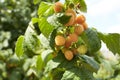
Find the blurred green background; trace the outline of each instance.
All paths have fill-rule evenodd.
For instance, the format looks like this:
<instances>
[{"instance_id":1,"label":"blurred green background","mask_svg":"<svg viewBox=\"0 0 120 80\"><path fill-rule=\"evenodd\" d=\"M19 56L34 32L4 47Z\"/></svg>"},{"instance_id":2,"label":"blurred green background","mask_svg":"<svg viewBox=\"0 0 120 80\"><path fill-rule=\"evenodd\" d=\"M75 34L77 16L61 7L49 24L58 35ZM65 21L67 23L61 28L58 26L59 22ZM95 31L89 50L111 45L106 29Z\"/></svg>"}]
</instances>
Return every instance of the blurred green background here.
<instances>
[{"instance_id":1,"label":"blurred green background","mask_svg":"<svg viewBox=\"0 0 120 80\"><path fill-rule=\"evenodd\" d=\"M26 57L21 58L23 59L18 59L16 55L14 54L14 50L16 39L17 41L18 36L24 34L25 31L27 27L29 22L30 22L31 18L36 16L37 9L38 5L34 5L33 2L33 0L0 0L0 80L38 80L36 74L35 76L34 70L31 70L32 64L32 60L34 60Z\"/></svg>"},{"instance_id":2,"label":"blurred green background","mask_svg":"<svg viewBox=\"0 0 120 80\"><path fill-rule=\"evenodd\" d=\"M53 2L53 1L53 0L4 0L0 0L0 80L39 80L42 75L43 72L41 71L36 70L35 66L36 58L36 57L29 58L28 56L24 54L21 58L18 58L15 53L15 44L17 40L17 39L20 35L24 35L24 34L29 23L33 17L37 17L37 12L39 5L40 2L43 1L49 2ZM57 1L59 0L54 0L54 1Z\"/></svg>"}]
</instances>

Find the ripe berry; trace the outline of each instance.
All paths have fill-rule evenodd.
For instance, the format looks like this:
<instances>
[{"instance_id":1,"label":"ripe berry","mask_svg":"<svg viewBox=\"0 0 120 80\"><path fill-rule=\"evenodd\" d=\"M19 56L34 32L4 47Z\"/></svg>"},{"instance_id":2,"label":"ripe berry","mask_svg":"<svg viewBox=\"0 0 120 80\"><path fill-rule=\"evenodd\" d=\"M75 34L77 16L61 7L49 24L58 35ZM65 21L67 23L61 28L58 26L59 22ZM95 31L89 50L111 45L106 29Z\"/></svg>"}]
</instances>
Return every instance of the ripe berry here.
<instances>
[{"instance_id":1,"label":"ripe berry","mask_svg":"<svg viewBox=\"0 0 120 80\"><path fill-rule=\"evenodd\" d=\"M61 12L63 8L63 4L60 2L56 2L54 6L54 9L55 13Z\"/></svg>"},{"instance_id":2,"label":"ripe berry","mask_svg":"<svg viewBox=\"0 0 120 80\"><path fill-rule=\"evenodd\" d=\"M65 44L65 38L63 36L59 35L58 34L55 38L55 42L57 46L61 46Z\"/></svg>"},{"instance_id":3,"label":"ripe berry","mask_svg":"<svg viewBox=\"0 0 120 80\"><path fill-rule=\"evenodd\" d=\"M83 34L81 33L84 31L84 27L81 25L77 25L79 26L75 26L74 31L77 35Z\"/></svg>"},{"instance_id":4,"label":"ripe berry","mask_svg":"<svg viewBox=\"0 0 120 80\"><path fill-rule=\"evenodd\" d=\"M82 54L82 55L86 53L87 51L87 47L84 45L80 45L77 49L78 53Z\"/></svg>"},{"instance_id":5,"label":"ripe berry","mask_svg":"<svg viewBox=\"0 0 120 80\"><path fill-rule=\"evenodd\" d=\"M77 42L78 40L78 35L75 33L70 34L69 36L71 40L71 42Z\"/></svg>"},{"instance_id":6,"label":"ripe berry","mask_svg":"<svg viewBox=\"0 0 120 80\"><path fill-rule=\"evenodd\" d=\"M86 19L84 15L79 15L78 17L77 15L75 22L79 24L80 24L84 23Z\"/></svg>"},{"instance_id":7,"label":"ripe berry","mask_svg":"<svg viewBox=\"0 0 120 80\"><path fill-rule=\"evenodd\" d=\"M70 50L66 50L64 54L66 59L70 61L71 60L72 60L74 56L73 57L73 52Z\"/></svg>"},{"instance_id":8,"label":"ripe berry","mask_svg":"<svg viewBox=\"0 0 120 80\"><path fill-rule=\"evenodd\" d=\"M68 22L68 23L65 24L65 26L70 26L74 24L76 18L76 14L75 11L71 10L73 9L69 9L64 13L68 16L71 16Z\"/></svg>"},{"instance_id":9,"label":"ripe berry","mask_svg":"<svg viewBox=\"0 0 120 80\"><path fill-rule=\"evenodd\" d=\"M83 25L85 31L88 27L88 26L86 22L85 22L80 25Z\"/></svg>"},{"instance_id":10,"label":"ripe berry","mask_svg":"<svg viewBox=\"0 0 120 80\"><path fill-rule=\"evenodd\" d=\"M72 42L71 38L68 36L66 39L65 43L65 47L68 48L71 46Z\"/></svg>"}]
</instances>

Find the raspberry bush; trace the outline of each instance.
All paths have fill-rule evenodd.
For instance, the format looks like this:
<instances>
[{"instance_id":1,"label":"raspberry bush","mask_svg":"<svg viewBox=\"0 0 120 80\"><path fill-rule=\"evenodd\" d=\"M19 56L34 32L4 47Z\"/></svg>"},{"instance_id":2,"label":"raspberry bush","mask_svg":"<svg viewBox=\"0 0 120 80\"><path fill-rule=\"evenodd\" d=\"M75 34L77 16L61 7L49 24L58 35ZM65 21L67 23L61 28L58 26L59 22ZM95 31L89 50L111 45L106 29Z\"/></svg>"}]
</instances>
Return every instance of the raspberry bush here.
<instances>
[{"instance_id":1,"label":"raspberry bush","mask_svg":"<svg viewBox=\"0 0 120 80\"><path fill-rule=\"evenodd\" d=\"M119 60L115 59L117 60L112 65L112 61L110 61L105 58L104 57L100 51L101 45L101 41L105 43L108 49L114 53L115 54L120 54L120 34L116 33L107 33L105 34L98 31L94 28L90 27L87 26L90 26L86 23L86 19L83 13L87 12L87 7L84 0L65 0L65 3L62 3L58 0L56 1L50 2L46 2L42 1L39 6L38 11L38 17L32 19L28 26L28 27L24 35L21 35L18 39L16 43L16 49L15 47L16 55L20 58L22 58L22 56L26 55L31 58L35 58L33 73L41 80L115 80L119 79L120 69L119 64ZM35 29L38 27L39 31ZM33 0L36 1L38 0Z\"/></svg>"}]
</instances>

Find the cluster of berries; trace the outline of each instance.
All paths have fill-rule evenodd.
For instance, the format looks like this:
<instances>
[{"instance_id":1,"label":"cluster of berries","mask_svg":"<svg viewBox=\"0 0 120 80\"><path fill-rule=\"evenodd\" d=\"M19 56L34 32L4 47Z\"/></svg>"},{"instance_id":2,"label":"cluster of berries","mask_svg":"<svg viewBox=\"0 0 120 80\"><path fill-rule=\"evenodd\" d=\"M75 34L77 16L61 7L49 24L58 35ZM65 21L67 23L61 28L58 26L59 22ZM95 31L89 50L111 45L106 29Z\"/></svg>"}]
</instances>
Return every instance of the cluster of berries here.
<instances>
[{"instance_id":1,"label":"cluster of berries","mask_svg":"<svg viewBox=\"0 0 120 80\"><path fill-rule=\"evenodd\" d=\"M61 47L62 45L62 51L64 54L66 59L68 60L72 60L75 54L76 55L77 53L84 54L87 52L87 47L84 45L80 45L80 46L76 48L71 45L77 44L79 36L85 31L88 27L85 21L86 21L86 20L85 16L81 14L77 15L77 14L73 9L69 8L66 10L64 11L66 12L64 12L66 16L71 16L69 20L66 24L64 24L66 30L66 27L69 28L73 28L73 32L69 32L67 29L66 32L66 33L61 35L61 34L56 35L55 40L55 42L56 46ZM55 13L60 13L63 9L63 4L60 2L56 2L54 6L54 9Z\"/></svg>"}]
</instances>

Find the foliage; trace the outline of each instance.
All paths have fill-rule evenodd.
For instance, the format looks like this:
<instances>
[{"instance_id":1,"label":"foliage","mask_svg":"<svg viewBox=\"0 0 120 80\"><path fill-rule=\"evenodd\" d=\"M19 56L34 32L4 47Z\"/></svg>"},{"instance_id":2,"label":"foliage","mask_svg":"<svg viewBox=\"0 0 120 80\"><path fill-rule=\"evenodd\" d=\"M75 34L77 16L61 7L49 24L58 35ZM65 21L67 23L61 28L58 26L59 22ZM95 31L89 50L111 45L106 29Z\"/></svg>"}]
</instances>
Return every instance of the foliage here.
<instances>
[{"instance_id":1,"label":"foliage","mask_svg":"<svg viewBox=\"0 0 120 80\"><path fill-rule=\"evenodd\" d=\"M119 43L120 45L120 34L116 33L103 33L99 32L94 28L84 28L84 31L79 35L78 35L74 32L74 28L80 25L85 26L81 23L79 24L75 22L76 15L80 15L84 13L81 12L87 12L87 6L84 0L65 0L65 2L62 7L62 11L56 13L54 8L55 4L55 3L60 0L33 0L34 5L33 6L32 1L28 2L27 0L12 1L14 0L4 0L0 5L1 11L0 16L1 14L1 18L0 22L3 24L0 24L0 30L2 30L0 33L0 46L0 79L3 80L119 80L120 78L120 62L119 58L120 50ZM104 58L104 57L100 51L101 45L101 41L102 41L106 44L107 48L111 51L116 55L119 55L114 59L116 60L111 59L108 59ZM56 45L55 39L57 35L60 35L64 37L66 41L64 45L60 46ZM72 55L72 57L68 54L66 59L65 54L67 50L71 51ZM65 46L68 38L70 40L70 46L68 47ZM14 48L14 44L16 39L17 39L15 49L15 55L13 48ZM69 9L71 9L69 10L76 13L70 13L65 12ZM74 20L72 24L68 25L67 24L72 20ZM36 10L35 12L36 7L37 6L39 7L37 12ZM84 46L79 50L80 45ZM28 26L27 28L25 27Z\"/></svg>"},{"instance_id":2,"label":"foliage","mask_svg":"<svg viewBox=\"0 0 120 80\"><path fill-rule=\"evenodd\" d=\"M65 0L63 11L56 13L54 7L55 2L51 3L52 2L47 2L41 1L38 11L38 17L32 19L32 22L30 22L28 27L24 35L25 36L20 36L17 41L16 48L16 53L19 57L23 57L21 56L26 55L29 57L35 58L36 63L33 63L36 65L34 69L37 69L36 73L32 73L37 75L37 77L41 80L115 80L120 77L119 76L119 62L116 58L116 61L111 61L105 59L100 52L101 45L101 41L102 41L106 44L110 51L112 51L114 54L118 53L119 55L120 48L118 44L119 44L120 34L116 33L112 33L106 34L99 32L93 28L87 28L82 34L78 35L78 38L74 36L71 36L79 40L78 41L72 42L71 46L68 48L65 48L65 46L57 46L55 40L56 36L59 35L63 35L65 38L74 33L74 26L79 25L80 24L75 23L74 25L66 26L66 23L68 23L73 15L69 16L65 14L67 9L72 9L76 11L77 13L75 14L81 14L81 12L87 12L87 7L84 0ZM67 59L65 55L65 53L66 49L72 50L77 48L81 45L82 45L86 47L86 49L83 48L85 47L80 47L84 49L79 50L75 54L73 58L69 59L70 55L69 54ZM34 24L38 23L39 31L42 33L38 34L36 33L37 29L36 31ZM38 4L38 0L34 0L34 4ZM79 54L81 50L86 53L83 54ZM18 51L22 49L23 54L18 53L21 51ZM24 38L24 41L21 41L21 38ZM18 46L22 47L19 49ZM87 50L87 52L82 50ZM19 45L22 44L24 45Z\"/></svg>"},{"instance_id":3,"label":"foliage","mask_svg":"<svg viewBox=\"0 0 120 80\"><path fill-rule=\"evenodd\" d=\"M24 34L25 30L26 30L26 26L27 26L31 18L32 17L36 16L36 6L34 5L33 4L32 0L28 2L27 0L18 0L20 1L16 0L2 0L0 3L0 11L1 9L0 14L0 30L7 31L9 31L11 35L9 40L9 44L8 47L10 47L14 49L16 39L17 39L19 35Z\"/></svg>"},{"instance_id":4,"label":"foliage","mask_svg":"<svg viewBox=\"0 0 120 80\"><path fill-rule=\"evenodd\" d=\"M31 19L31 17L36 16L37 11L36 10L36 9L38 5L34 5L32 0L28 1L29 0L0 0L0 80L29 80L33 80L33 77L35 77L37 80L38 78L31 74L34 70L35 69L31 69L33 71L30 71L30 68L33 63L30 62L34 60L29 58L25 56L24 55L21 59L20 57L18 58L15 53L14 51L15 43L19 35L23 35L26 29L28 24ZM18 46L19 50L17 50L18 55L21 55L22 53L22 49L21 51L20 48L23 49L19 46L23 46L19 43L22 43L23 39L21 38L19 39L20 41L16 43L20 45ZM29 72L29 76L28 74Z\"/></svg>"},{"instance_id":5,"label":"foliage","mask_svg":"<svg viewBox=\"0 0 120 80\"><path fill-rule=\"evenodd\" d=\"M120 54L120 35L116 33L111 34L113 33L105 34L99 33L99 36L104 43L105 43L109 50L111 50L115 55L116 53Z\"/></svg>"}]
</instances>

